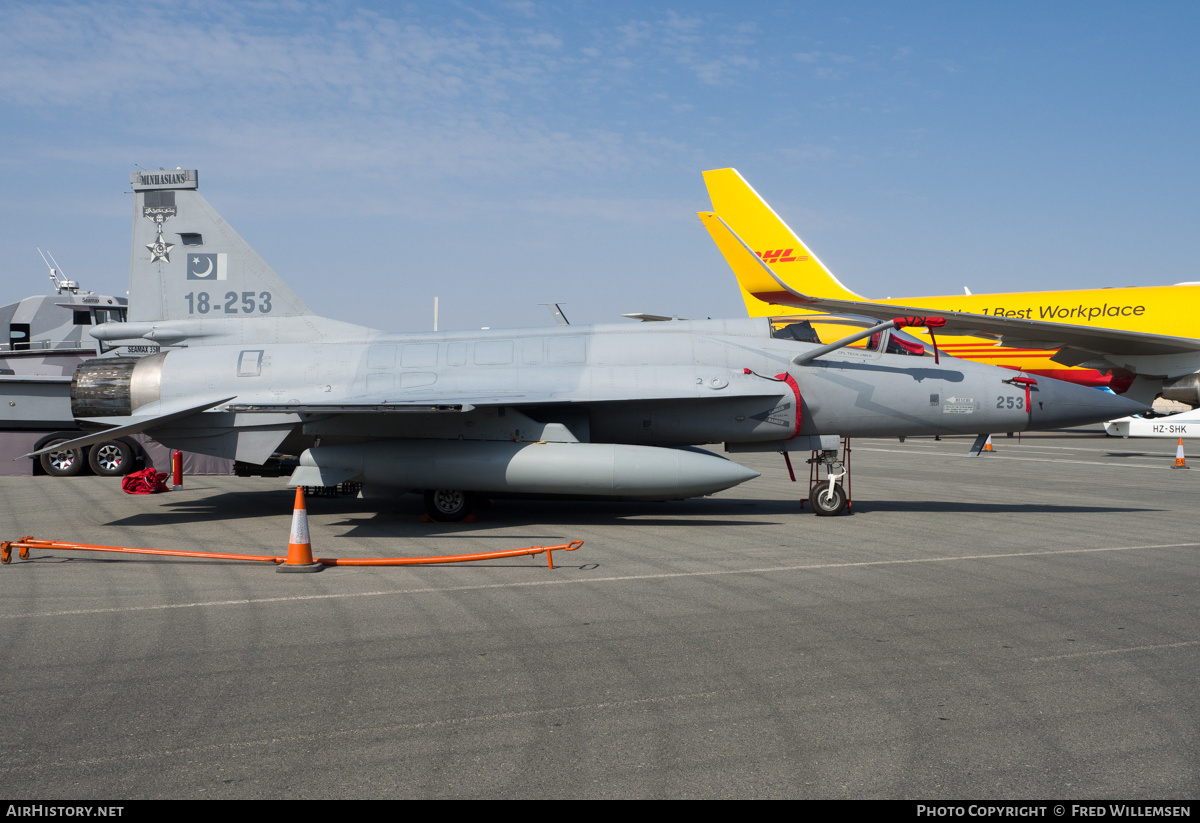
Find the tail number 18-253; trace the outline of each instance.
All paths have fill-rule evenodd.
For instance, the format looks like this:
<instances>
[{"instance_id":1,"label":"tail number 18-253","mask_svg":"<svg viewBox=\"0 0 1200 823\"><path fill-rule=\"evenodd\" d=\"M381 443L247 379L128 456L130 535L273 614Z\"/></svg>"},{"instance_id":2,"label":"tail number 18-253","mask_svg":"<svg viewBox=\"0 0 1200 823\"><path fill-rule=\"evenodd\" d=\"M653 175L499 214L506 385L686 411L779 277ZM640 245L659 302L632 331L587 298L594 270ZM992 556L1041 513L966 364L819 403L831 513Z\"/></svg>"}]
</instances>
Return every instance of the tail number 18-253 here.
<instances>
[{"instance_id":1,"label":"tail number 18-253","mask_svg":"<svg viewBox=\"0 0 1200 823\"><path fill-rule=\"evenodd\" d=\"M230 291L225 293L223 301L215 300L206 292L190 292L184 296L188 303L188 314L222 313L228 315L259 313L265 314L271 312L271 293L265 291L256 293L251 291L237 292Z\"/></svg>"}]
</instances>

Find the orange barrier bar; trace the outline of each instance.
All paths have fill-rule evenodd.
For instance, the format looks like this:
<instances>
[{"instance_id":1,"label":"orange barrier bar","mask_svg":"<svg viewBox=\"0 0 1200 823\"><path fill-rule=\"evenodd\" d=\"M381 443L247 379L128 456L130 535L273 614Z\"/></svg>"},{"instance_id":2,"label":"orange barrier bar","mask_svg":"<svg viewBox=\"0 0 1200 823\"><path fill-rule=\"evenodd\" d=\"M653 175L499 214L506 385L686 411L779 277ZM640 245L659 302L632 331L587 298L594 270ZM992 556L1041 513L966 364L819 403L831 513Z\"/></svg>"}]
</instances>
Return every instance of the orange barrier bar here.
<instances>
[{"instance_id":1,"label":"orange barrier bar","mask_svg":"<svg viewBox=\"0 0 1200 823\"><path fill-rule=\"evenodd\" d=\"M108 546L38 539L28 536L16 541L0 545L0 562L9 563L12 555L6 547L18 547L21 559L28 559L28 549L98 551L105 552L190 557L209 559L222 559L267 562L282 562L287 558L278 558L271 556L248 555L225 553L196 552Z\"/></svg>"},{"instance_id":2,"label":"orange barrier bar","mask_svg":"<svg viewBox=\"0 0 1200 823\"><path fill-rule=\"evenodd\" d=\"M18 548L20 559L28 559L30 549L91 551L167 556L204 559L234 560L282 564L286 562L286 557L190 551L119 547L37 539L30 535L17 540L0 542L0 563L7 564L11 562L12 548ZM329 566L386 566L442 564L547 554L548 568L553 569L552 551L573 551L584 545L581 539L564 544L458 555L412 558L375 558L369 559L315 558L314 562Z\"/></svg>"},{"instance_id":3,"label":"orange barrier bar","mask_svg":"<svg viewBox=\"0 0 1200 823\"><path fill-rule=\"evenodd\" d=\"M536 547L471 554L435 557L415 558L340 559L315 558L315 562L332 566L373 566L420 565L465 562L540 554L546 552L549 568L553 569L552 551L574 551L583 545L582 539L565 544L543 547Z\"/></svg>"}]
</instances>

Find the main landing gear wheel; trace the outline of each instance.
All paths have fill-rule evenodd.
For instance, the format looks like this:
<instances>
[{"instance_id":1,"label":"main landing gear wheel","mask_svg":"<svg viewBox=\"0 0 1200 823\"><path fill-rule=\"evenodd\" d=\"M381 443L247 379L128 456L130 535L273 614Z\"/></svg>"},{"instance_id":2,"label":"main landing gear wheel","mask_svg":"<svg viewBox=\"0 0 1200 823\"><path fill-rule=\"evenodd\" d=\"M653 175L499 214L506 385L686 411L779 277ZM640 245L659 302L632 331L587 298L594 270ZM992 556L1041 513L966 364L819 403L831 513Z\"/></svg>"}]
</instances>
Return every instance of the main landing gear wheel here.
<instances>
[{"instance_id":1,"label":"main landing gear wheel","mask_svg":"<svg viewBox=\"0 0 1200 823\"><path fill-rule=\"evenodd\" d=\"M72 448L66 449L58 448L39 456L39 461L43 469L48 475L62 477L77 475L82 469L84 460L82 450L78 448ZM54 446L67 442L65 438L46 445Z\"/></svg>"},{"instance_id":2,"label":"main landing gear wheel","mask_svg":"<svg viewBox=\"0 0 1200 823\"><path fill-rule=\"evenodd\" d=\"M840 514L847 508L847 494L841 485L834 483L831 494L829 481L822 481L813 486L810 492L809 501L814 513L819 516L835 516Z\"/></svg>"},{"instance_id":3,"label":"main landing gear wheel","mask_svg":"<svg viewBox=\"0 0 1200 823\"><path fill-rule=\"evenodd\" d=\"M103 442L92 447L89 454L88 461L94 473L100 476L111 477L123 476L129 473L133 458L132 451L127 444L118 440L112 440Z\"/></svg>"},{"instance_id":4,"label":"main landing gear wheel","mask_svg":"<svg viewBox=\"0 0 1200 823\"><path fill-rule=\"evenodd\" d=\"M471 492L455 489L431 489L425 491L424 499L426 512L431 519L438 522L460 522L470 515L475 506L475 495Z\"/></svg>"}]
</instances>

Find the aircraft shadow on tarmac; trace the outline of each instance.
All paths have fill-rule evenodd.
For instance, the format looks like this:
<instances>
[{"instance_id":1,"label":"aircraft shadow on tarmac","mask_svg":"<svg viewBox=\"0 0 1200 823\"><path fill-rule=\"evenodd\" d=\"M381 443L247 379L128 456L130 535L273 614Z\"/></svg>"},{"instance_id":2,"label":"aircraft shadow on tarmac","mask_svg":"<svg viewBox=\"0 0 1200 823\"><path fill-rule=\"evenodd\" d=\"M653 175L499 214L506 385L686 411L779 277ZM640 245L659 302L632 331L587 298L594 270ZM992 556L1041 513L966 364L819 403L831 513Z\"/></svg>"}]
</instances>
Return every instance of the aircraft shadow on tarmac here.
<instances>
[{"instance_id":1,"label":"aircraft shadow on tarmac","mask_svg":"<svg viewBox=\"0 0 1200 823\"><path fill-rule=\"evenodd\" d=\"M136 526L179 525L193 523L202 520L235 520L274 515L291 515L294 492L289 489L278 490L241 492L212 495L197 499L183 496L162 498L152 497L145 499L157 502L162 501L156 510L113 520L106 525Z\"/></svg>"},{"instance_id":2,"label":"aircraft shadow on tarmac","mask_svg":"<svg viewBox=\"0 0 1200 823\"><path fill-rule=\"evenodd\" d=\"M854 504L855 514L865 514L889 512L923 512L978 514L1020 513L1024 514L1124 513L1164 511L1160 509L1140 507L1085 506L1024 503L1006 504L935 500L869 500Z\"/></svg>"},{"instance_id":3,"label":"aircraft shadow on tarmac","mask_svg":"<svg viewBox=\"0 0 1200 823\"><path fill-rule=\"evenodd\" d=\"M777 517L799 512L798 501L776 500L699 499L657 502L626 501L501 499L478 509L476 523L421 523L423 508L419 495L403 495L394 499L365 499L350 497L309 497L305 503L310 517L340 514L346 518L335 524L356 529L345 536L380 537L419 536L448 531L459 533L491 527L534 526L596 526L630 524L642 526L671 526L774 525ZM231 521L261 516L291 516L293 493L289 488L282 491L240 492L214 495L199 499L167 501L156 510L109 521L106 526L175 526L198 522ZM771 519L745 519L746 514L765 516Z\"/></svg>"},{"instance_id":4,"label":"aircraft shadow on tarmac","mask_svg":"<svg viewBox=\"0 0 1200 823\"><path fill-rule=\"evenodd\" d=\"M561 528L630 525L646 527L777 525L792 518L803 517L802 525L814 524L809 509L800 507L798 499L762 499L716 498L658 502L504 499L479 507L476 522L448 523L421 522L422 502L416 494L387 500L344 497L307 499L309 516L342 515L330 525L348 529L345 537L386 538L464 534L497 527ZM167 502L158 510L110 521L113 526L175 526L201 521L230 521L271 515L283 517L291 514L292 496L291 489L220 494L203 498ZM944 500L899 500L859 499L853 505L855 515L894 513L1028 514L1123 513L1159 511L1151 508L1015 503L1011 504Z\"/></svg>"}]
</instances>

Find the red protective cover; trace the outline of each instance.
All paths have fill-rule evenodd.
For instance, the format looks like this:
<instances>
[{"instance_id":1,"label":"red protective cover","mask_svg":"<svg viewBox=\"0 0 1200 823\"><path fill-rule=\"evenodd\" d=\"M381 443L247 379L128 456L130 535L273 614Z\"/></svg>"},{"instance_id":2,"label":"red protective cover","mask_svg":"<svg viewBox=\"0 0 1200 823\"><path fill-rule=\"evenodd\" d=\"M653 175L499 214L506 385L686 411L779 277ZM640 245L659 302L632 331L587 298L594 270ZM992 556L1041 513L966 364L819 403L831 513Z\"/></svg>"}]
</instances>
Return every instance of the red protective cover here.
<instances>
[{"instance_id":1,"label":"red protective cover","mask_svg":"<svg viewBox=\"0 0 1200 823\"><path fill-rule=\"evenodd\" d=\"M129 494L150 494L170 491L165 482L168 475L161 472L156 472L152 467L144 470L127 475L122 481L122 490Z\"/></svg>"}]
</instances>

